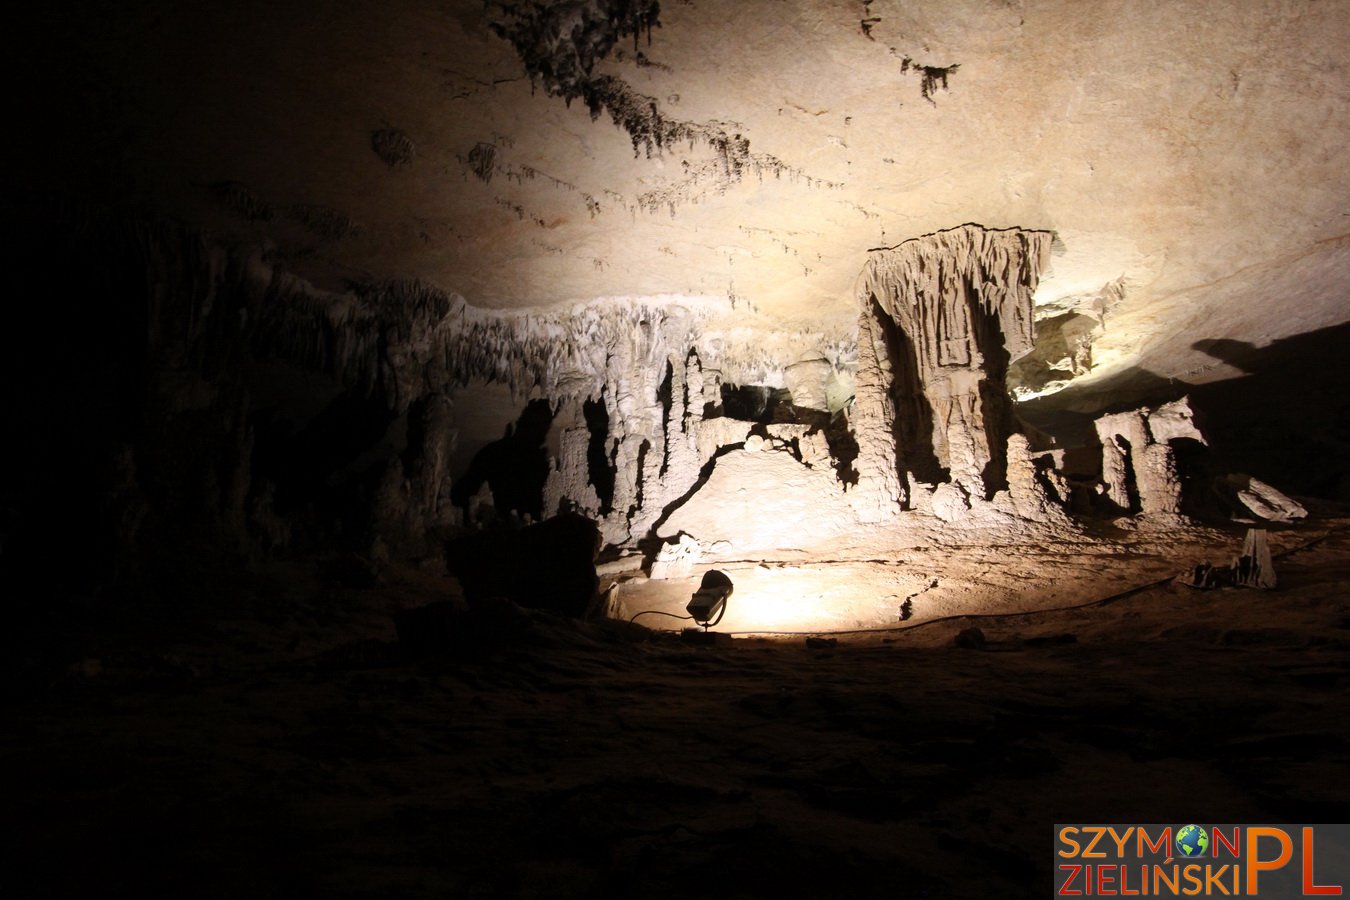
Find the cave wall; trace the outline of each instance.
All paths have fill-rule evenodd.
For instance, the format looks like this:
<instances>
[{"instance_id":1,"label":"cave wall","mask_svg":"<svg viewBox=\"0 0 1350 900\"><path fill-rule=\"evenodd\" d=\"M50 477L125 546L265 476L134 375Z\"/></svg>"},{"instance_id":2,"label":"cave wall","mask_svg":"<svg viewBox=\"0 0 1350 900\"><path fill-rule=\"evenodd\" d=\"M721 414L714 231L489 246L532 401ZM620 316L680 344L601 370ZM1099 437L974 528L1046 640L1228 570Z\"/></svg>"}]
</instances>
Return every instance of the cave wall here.
<instances>
[{"instance_id":1,"label":"cave wall","mask_svg":"<svg viewBox=\"0 0 1350 900\"><path fill-rule=\"evenodd\" d=\"M721 307L705 298L618 298L547 311L489 312L421 282L350 283L345 291L324 291L275 267L259 246L224 243L168 220L34 202L5 217L11 246L22 251L11 273L22 295L48 298L19 306L20 342L6 360L5 397L14 418L0 555L6 572L57 566L69 580L135 580L142 561L190 553L243 563L285 554L353 554L367 560L439 558L446 539L467 529L523 524L572 510L596 522L602 542L628 551L655 539L691 558L816 549L843 539L861 547L931 541L954 528L982 531L989 540L1075 528L1064 509L1073 501L1061 460L1019 433L1006 383L1010 363L1033 348L1032 296L1052 242L1047 232L965 225L871 252L856 285L857 331L854 335L726 325ZM1118 514L1179 518L1179 481L1167 441L1154 441L1160 477L1137 476L1133 496L1115 452L1127 430L1103 419L1101 490Z\"/></svg>"},{"instance_id":2,"label":"cave wall","mask_svg":"<svg viewBox=\"0 0 1350 900\"><path fill-rule=\"evenodd\" d=\"M598 520L607 543L628 544L645 537L669 507L692 490L719 449L745 440L752 423L721 418L724 385L755 384L788 397L784 373L805 354L811 362L792 377L817 406L849 376L849 335L713 327L717 309L694 297L603 301L550 312L500 313L479 311L457 296L414 282L350 283L344 291L324 291L276 267L259 245L219 243L207 233L166 220L36 199L6 206L4 218L12 281L25 302L17 305L14 334L26 336L6 358L5 399L12 418L0 554L9 573L57 565L75 584L133 578L143 559L207 555L238 563L286 553L343 552L370 557L438 554L439 537L474 523L456 487L495 441L474 440L461 452L461 425L507 420L515 443L501 471L540 465L534 501L496 501L497 515L541 518L570 507ZM525 430L523 412L544 409L542 428Z\"/></svg>"},{"instance_id":3,"label":"cave wall","mask_svg":"<svg viewBox=\"0 0 1350 900\"><path fill-rule=\"evenodd\" d=\"M8 264L5 269L13 297L0 389L7 418L2 522L0 526L0 570L8 580L30 575L28 583L61 591L82 589L97 579L135 577L140 548L149 545L217 545L223 533L246 531L251 445L247 424L243 365L246 297L235 289L241 279L239 261L212 249L184 228L74 206L18 203L6 206L0 218Z\"/></svg>"},{"instance_id":4,"label":"cave wall","mask_svg":"<svg viewBox=\"0 0 1350 900\"><path fill-rule=\"evenodd\" d=\"M1049 256L1052 238L1049 232L964 225L870 252L855 289L858 321L854 399L845 409L852 455L843 466L844 441L826 439L820 453L810 453L811 431L793 439L771 426L762 435L753 434L719 461L705 488L661 522L660 537L686 547L691 540L721 556L845 548L845 552L939 540L960 528L973 540L1006 541L1075 527L1063 508L1068 496L1047 458L1035 458L1015 419L1006 381L1009 364L1034 346L1032 296Z\"/></svg>"}]
</instances>

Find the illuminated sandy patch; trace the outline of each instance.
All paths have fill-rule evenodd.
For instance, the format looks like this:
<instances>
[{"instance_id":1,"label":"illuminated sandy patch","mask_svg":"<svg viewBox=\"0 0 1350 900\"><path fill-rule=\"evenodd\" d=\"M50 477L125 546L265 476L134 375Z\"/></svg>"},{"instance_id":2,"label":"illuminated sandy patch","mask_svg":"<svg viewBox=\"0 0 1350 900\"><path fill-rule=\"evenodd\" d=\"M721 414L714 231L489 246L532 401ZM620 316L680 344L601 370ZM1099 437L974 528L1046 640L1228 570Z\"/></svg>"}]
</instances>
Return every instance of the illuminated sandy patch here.
<instances>
[{"instance_id":1,"label":"illuminated sandy patch","mask_svg":"<svg viewBox=\"0 0 1350 900\"><path fill-rule=\"evenodd\" d=\"M991 547L962 547L907 550L889 559L779 563L731 562L698 567L690 578L659 581L636 579L619 584L619 597L627 614L648 628L674 631L694 624L680 618L704 571L714 567L726 573L736 585L724 617L715 630L724 633L788 632L817 634L910 626L945 617L1033 612L1088 604L1183 572L1201 560L1223 560L1240 548L1240 540L1219 531L1145 536L1129 542ZM1298 533L1284 532L1270 537L1277 550L1297 543ZM901 608L907 598L912 602L911 617L902 621Z\"/></svg>"}]
</instances>

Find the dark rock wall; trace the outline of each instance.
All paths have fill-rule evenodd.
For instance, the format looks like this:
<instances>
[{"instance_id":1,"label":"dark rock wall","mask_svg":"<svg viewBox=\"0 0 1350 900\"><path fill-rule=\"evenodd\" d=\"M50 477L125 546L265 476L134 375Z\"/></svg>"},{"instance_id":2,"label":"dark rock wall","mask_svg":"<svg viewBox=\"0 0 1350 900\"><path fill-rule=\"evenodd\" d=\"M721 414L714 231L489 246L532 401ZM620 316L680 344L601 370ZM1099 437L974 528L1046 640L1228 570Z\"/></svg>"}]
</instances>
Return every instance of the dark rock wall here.
<instances>
[{"instance_id":1,"label":"dark rock wall","mask_svg":"<svg viewBox=\"0 0 1350 900\"><path fill-rule=\"evenodd\" d=\"M3 211L6 272L12 288L3 381L5 427L0 566L7 579L30 577L56 591L135 583L147 561L209 558L235 563L290 550L370 550L378 531L401 549L418 550L427 529L442 523L449 500L442 493L451 434L446 398L411 373L420 367L406 352L428 298L397 291L378 296L349 327L335 328L299 283L274 274L254 253L216 248L202 234L172 223L35 200L9 203Z\"/></svg>"},{"instance_id":2,"label":"dark rock wall","mask_svg":"<svg viewBox=\"0 0 1350 900\"><path fill-rule=\"evenodd\" d=\"M233 274L229 264L183 230L81 209L32 206L7 210L4 219L7 275L13 288L3 382L6 417L3 543L0 554L6 574L27 568L57 582L74 584L126 575L146 543L216 541L223 532L242 533L251 454L242 366L243 299L229 287Z\"/></svg>"}]
</instances>

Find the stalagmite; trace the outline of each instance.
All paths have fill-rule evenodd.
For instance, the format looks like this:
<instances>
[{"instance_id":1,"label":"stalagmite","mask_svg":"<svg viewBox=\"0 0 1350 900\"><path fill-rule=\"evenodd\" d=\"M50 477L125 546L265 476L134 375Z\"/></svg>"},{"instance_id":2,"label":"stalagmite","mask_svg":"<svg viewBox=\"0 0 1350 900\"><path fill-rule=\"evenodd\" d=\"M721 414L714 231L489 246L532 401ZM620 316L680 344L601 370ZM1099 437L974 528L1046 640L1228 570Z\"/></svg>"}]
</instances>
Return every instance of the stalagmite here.
<instances>
[{"instance_id":1,"label":"stalagmite","mask_svg":"<svg viewBox=\"0 0 1350 900\"><path fill-rule=\"evenodd\" d=\"M854 465L858 475L858 485L850 494L850 502L860 522L874 524L895 515L898 506L905 498L897 468L897 448L894 434L895 408L890 393L893 375L886 346L880 342L880 325L869 309L865 308L859 313L859 360L851 422L859 449Z\"/></svg>"},{"instance_id":2,"label":"stalagmite","mask_svg":"<svg viewBox=\"0 0 1350 900\"><path fill-rule=\"evenodd\" d=\"M1141 409L1105 415L1097 419L1094 424L1102 449L1102 477L1108 499L1122 512L1129 514L1139 513L1160 520L1181 515L1181 483L1177 472L1173 440L1188 439L1203 444L1206 440L1195 426L1188 400L1183 398L1152 409Z\"/></svg>"},{"instance_id":3,"label":"stalagmite","mask_svg":"<svg viewBox=\"0 0 1350 900\"><path fill-rule=\"evenodd\" d=\"M1102 480L1106 487L1106 497L1121 511L1128 514L1139 511L1138 491L1131 491L1130 482L1136 478L1133 468L1133 454L1135 447L1141 451L1150 442L1143 409L1129 412L1106 415L1096 420L1094 424L1102 449Z\"/></svg>"},{"instance_id":4,"label":"stalagmite","mask_svg":"<svg viewBox=\"0 0 1350 900\"><path fill-rule=\"evenodd\" d=\"M679 497L697 480L700 468L697 440L703 405L694 401L694 396L701 396L701 388L697 394L687 389L691 373L696 383L701 383L697 354L684 354L682 358L668 360L667 371L670 375L668 404L663 417L663 453L648 470L642 507L633 518L631 525L634 534L645 535L669 503Z\"/></svg>"},{"instance_id":5,"label":"stalagmite","mask_svg":"<svg viewBox=\"0 0 1350 900\"><path fill-rule=\"evenodd\" d=\"M1143 516L1160 517L1173 517L1181 515L1181 485L1176 468L1174 451L1168 443L1151 443L1139 450L1135 463L1136 483L1138 488L1140 512Z\"/></svg>"},{"instance_id":6,"label":"stalagmite","mask_svg":"<svg viewBox=\"0 0 1350 900\"><path fill-rule=\"evenodd\" d=\"M649 464L647 459L651 443L645 438L631 435L620 439L617 445L614 460L616 477L613 504L614 512L602 521L602 534L607 544L619 545L627 542L632 535L629 525L630 518L641 506L640 488L642 484L643 470Z\"/></svg>"},{"instance_id":7,"label":"stalagmite","mask_svg":"<svg viewBox=\"0 0 1350 900\"><path fill-rule=\"evenodd\" d=\"M1058 497L1054 495L1042 480L1042 475L1030 450L1027 437L1021 434L1012 434L1007 441L1007 470L1008 490L1006 495L1011 512L1022 519L1039 522L1052 522L1068 526L1069 520Z\"/></svg>"},{"instance_id":8,"label":"stalagmite","mask_svg":"<svg viewBox=\"0 0 1350 900\"><path fill-rule=\"evenodd\" d=\"M443 394L430 394L420 400L409 410L408 445L402 457L391 457L372 503L373 530L377 539L386 548L399 553L419 555L427 552L426 538L432 532L458 523L458 511L450 499L449 461L454 451L457 435L453 422L453 403Z\"/></svg>"},{"instance_id":9,"label":"stalagmite","mask_svg":"<svg viewBox=\"0 0 1350 900\"><path fill-rule=\"evenodd\" d=\"M931 495L931 511L940 519L946 522L956 522L964 519L971 508L971 498L962 485L955 482L945 482L936 486Z\"/></svg>"},{"instance_id":10,"label":"stalagmite","mask_svg":"<svg viewBox=\"0 0 1350 900\"><path fill-rule=\"evenodd\" d=\"M1274 589L1276 585L1276 577L1266 531L1262 529L1251 528L1247 530L1241 555L1233 563L1233 579L1235 585L1265 589Z\"/></svg>"},{"instance_id":11,"label":"stalagmite","mask_svg":"<svg viewBox=\"0 0 1350 900\"><path fill-rule=\"evenodd\" d=\"M833 461L827 439L824 433L819 430L810 430L796 438L799 456L805 464L814 467L825 467L830 465Z\"/></svg>"},{"instance_id":12,"label":"stalagmite","mask_svg":"<svg viewBox=\"0 0 1350 900\"><path fill-rule=\"evenodd\" d=\"M721 394L722 374L719 370L706 368L700 364L702 394L700 399L705 410L712 411L720 407L722 400Z\"/></svg>"},{"instance_id":13,"label":"stalagmite","mask_svg":"<svg viewBox=\"0 0 1350 900\"><path fill-rule=\"evenodd\" d=\"M588 451L591 432L583 425L564 426L559 436L560 448L558 458L552 461L550 472L544 488L544 515L551 515L568 508L592 519L599 519L601 503L593 485L589 481Z\"/></svg>"}]
</instances>

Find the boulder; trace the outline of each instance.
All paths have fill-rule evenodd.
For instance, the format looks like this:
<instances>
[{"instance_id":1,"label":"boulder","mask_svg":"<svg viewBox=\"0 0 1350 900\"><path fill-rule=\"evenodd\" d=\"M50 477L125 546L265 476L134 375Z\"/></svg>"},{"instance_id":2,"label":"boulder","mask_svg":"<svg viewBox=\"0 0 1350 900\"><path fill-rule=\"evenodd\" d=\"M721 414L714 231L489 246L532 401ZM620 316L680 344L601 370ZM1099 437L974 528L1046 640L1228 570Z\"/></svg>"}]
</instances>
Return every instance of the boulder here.
<instances>
[{"instance_id":1,"label":"boulder","mask_svg":"<svg viewBox=\"0 0 1350 900\"><path fill-rule=\"evenodd\" d=\"M460 581L470 605L495 597L505 597L522 607L551 610L572 617L583 617L599 587L595 564L600 545L600 533L596 523L578 514L566 513L519 530L487 530L460 538L447 544L447 564L452 574Z\"/></svg>"}]
</instances>

